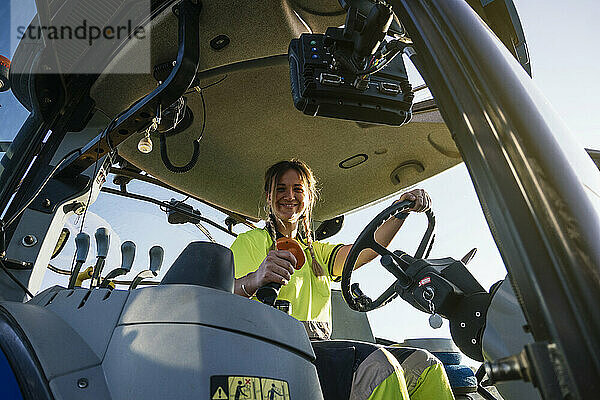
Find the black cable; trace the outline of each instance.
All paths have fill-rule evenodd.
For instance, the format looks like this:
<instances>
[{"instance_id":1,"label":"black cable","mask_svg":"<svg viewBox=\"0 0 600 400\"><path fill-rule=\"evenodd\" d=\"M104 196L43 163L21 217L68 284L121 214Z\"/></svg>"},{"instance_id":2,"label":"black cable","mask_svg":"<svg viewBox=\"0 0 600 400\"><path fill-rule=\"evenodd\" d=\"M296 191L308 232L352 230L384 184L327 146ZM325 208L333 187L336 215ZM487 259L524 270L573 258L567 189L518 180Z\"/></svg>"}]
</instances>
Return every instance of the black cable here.
<instances>
[{"instance_id":1,"label":"black cable","mask_svg":"<svg viewBox=\"0 0 600 400\"><path fill-rule=\"evenodd\" d=\"M169 204L176 207L177 206L180 204L185 204L185 200L186 201L190 198L189 194L184 200L175 200L174 202L170 202L167 204ZM162 211L166 213L170 210L165 206L161 205L160 204L159 209ZM122 192L127 193L127 192L122 191Z\"/></svg>"},{"instance_id":2,"label":"black cable","mask_svg":"<svg viewBox=\"0 0 600 400\"><path fill-rule=\"evenodd\" d=\"M334 52L334 58L338 60L344 67L352 73L359 76L368 75L378 72L386 66L401 52L402 48L400 47L389 52L385 54L386 60L381 64L376 66L372 66L366 69L360 70L349 60L344 53L338 50ZM391 58L387 58L390 54L391 54Z\"/></svg>"},{"instance_id":3,"label":"black cable","mask_svg":"<svg viewBox=\"0 0 600 400\"><path fill-rule=\"evenodd\" d=\"M204 87L196 86L190 90L184 93L186 94L190 94L198 91L197 88L201 89L199 90L204 90L210 87L218 84L224 81L227 77L227 75L224 75L221 79L205 86Z\"/></svg>"},{"instance_id":4,"label":"black cable","mask_svg":"<svg viewBox=\"0 0 600 400\"><path fill-rule=\"evenodd\" d=\"M110 119L110 118L106 112L99 108L95 108L95 110L99 111L101 113L108 119Z\"/></svg>"},{"instance_id":5,"label":"black cable","mask_svg":"<svg viewBox=\"0 0 600 400\"><path fill-rule=\"evenodd\" d=\"M207 116L205 99L204 98L203 93L204 92L200 91L200 95L202 103L203 113L203 122L200 134L198 139L196 140L200 141L203 137L204 131L205 131Z\"/></svg>"},{"instance_id":6,"label":"black cable","mask_svg":"<svg viewBox=\"0 0 600 400\"><path fill-rule=\"evenodd\" d=\"M371 67L367 69L360 71L357 72L357 75L369 75L380 71L390 63L400 52L400 50L395 50L392 55L389 59L386 58L385 62L379 65Z\"/></svg>"},{"instance_id":7,"label":"black cable","mask_svg":"<svg viewBox=\"0 0 600 400\"><path fill-rule=\"evenodd\" d=\"M177 166L172 164L168 156L167 150L166 137L165 133L159 132L161 158L166 168L170 171L174 173L185 173L191 170L196 164L199 158L199 142L201 138L194 140L193 144L194 148L192 157L190 161L186 164L182 166Z\"/></svg>"},{"instance_id":8,"label":"black cable","mask_svg":"<svg viewBox=\"0 0 600 400\"><path fill-rule=\"evenodd\" d=\"M426 259L428 258L432 249L435 239L435 234L433 234L431 239L427 250L423 258Z\"/></svg>"},{"instance_id":9,"label":"black cable","mask_svg":"<svg viewBox=\"0 0 600 400\"><path fill-rule=\"evenodd\" d=\"M96 158L94 166L94 171L92 177L90 181L90 187L88 199L84 212L82 219L80 228L79 233L82 233L83 231L84 224L88 209L90 205L92 192L93 192L93 184L96 176L99 154L99 149L100 141L98 141L96 151ZM76 252L73 256L71 266L71 274L73 273L76 262ZM106 135L108 135L109 129L105 129ZM107 140L108 142L108 137Z\"/></svg>"},{"instance_id":10,"label":"black cable","mask_svg":"<svg viewBox=\"0 0 600 400\"><path fill-rule=\"evenodd\" d=\"M202 222L207 223L216 228L222 231L235 237L237 237L237 234L229 232L227 229L215 222L205 217L192 213L185 209L180 208L176 205L170 204L169 202L157 200L153 198L146 196L132 193L128 192L123 192L108 187L104 187L100 189L103 192L121 196L138 200L144 201L155 204L162 210L162 208L175 210L187 216L191 217L196 218Z\"/></svg>"},{"instance_id":11,"label":"black cable","mask_svg":"<svg viewBox=\"0 0 600 400\"><path fill-rule=\"evenodd\" d=\"M217 81L207 85L208 86L201 87L202 90L206 89L210 87L218 84L224 81L227 77L227 75L224 76L224 77Z\"/></svg>"},{"instance_id":12,"label":"black cable","mask_svg":"<svg viewBox=\"0 0 600 400\"><path fill-rule=\"evenodd\" d=\"M245 225L252 229L257 227L245 217L227 210L200 198L186 193L161 181L146 175L118 168L112 168L111 173L124 176L164 188L179 194L192 198L197 201L231 217L235 219L236 221Z\"/></svg>"},{"instance_id":13,"label":"black cable","mask_svg":"<svg viewBox=\"0 0 600 400\"><path fill-rule=\"evenodd\" d=\"M227 77L227 75L224 76L224 77L219 80L208 85L200 88L201 89L197 91L201 94L200 95L202 103L203 113L203 122L201 130L201 132L198 139L196 140L200 141L203 137L203 135L205 130L207 117L206 104L205 99L203 95L203 90L204 90L210 87L218 84L224 81Z\"/></svg>"},{"instance_id":14,"label":"black cable","mask_svg":"<svg viewBox=\"0 0 600 400\"><path fill-rule=\"evenodd\" d=\"M182 122L185 117L186 111L186 104L185 97L181 96L176 102L177 103L175 111L175 117L173 122L173 126L168 129L162 131L162 133L169 134L169 136L176 134L170 131L174 131L179 123ZM167 112L168 110L173 106L171 106L167 108ZM183 114L183 117L180 115ZM158 126L157 129L158 131Z\"/></svg>"},{"instance_id":15,"label":"black cable","mask_svg":"<svg viewBox=\"0 0 600 400\"><path fill-rule=\"evenodd\" d=\"M359 71L356 67L341 51L337 50L335 51L334 52L334 58L340 62L344 68L345 68L355 75L359 75Z\"/></svg>"},{"instance_id":16,"label":"black cable","mask_svg":"<svg viewBox=\"0 0 600 400\"><path fill-rule=\"evenodd\" d=\"M203 112L203 121L201 131L199 136L193 143L194 148L191 160L186 164L182 166L176 166L170 161L167 150L166 135L164 132L159 132L161 158L166 168L173 173L185 173L191 170L196 165L199 158L200 142L202 140L206 125L207 116L205 100L201 88L199 91L202 102Z\"/></svg>"},{"instance_id":17,"label":"black cable","mask_svg":"<svg viewBox=\"0 0 600 400\"><path fill-rule=\"evenodd\" d=\"M24 284L20 282L7 268L1 260L0 261L0 268L25 292L30 298L31 298L35 297L33 295Z\"/></svg>"},{"instance_id":18,"label":"black cable","mask_svg":"<svg viewBox=\"0 0 600 400\"><path fill-rule=\"evenodd\" d=\"M166 136L164 132L159 132L160 147L161 159L166 168L171 172L176 173L185 173L191 170L196 165L199 158L200 141L202 140L206 125L207 116L206 107L206 103L202 91L223 81L227 78L227 74L223 78L204 87L198 87L185 93L186 95L195 91L199 92L201 97L203 112L203 121L201 131L199 136L193 143L194 150L191 158L189 162L182 166L177 166L172 163L169 158L167 149Z\"/></svg>"},{"instance_id":19,"label":"black cable","mask_svg":"<svg viewBox=\"0 0 600 400\"><path fill-rule=\"evenodd\" d=\"M58 274L64 275L68 275L67 276L72 274L72 272L68 270L64 270L53 266L54 265L48 264L48 267L47 267L49 270Z\"/></svg>"}]
</instances>

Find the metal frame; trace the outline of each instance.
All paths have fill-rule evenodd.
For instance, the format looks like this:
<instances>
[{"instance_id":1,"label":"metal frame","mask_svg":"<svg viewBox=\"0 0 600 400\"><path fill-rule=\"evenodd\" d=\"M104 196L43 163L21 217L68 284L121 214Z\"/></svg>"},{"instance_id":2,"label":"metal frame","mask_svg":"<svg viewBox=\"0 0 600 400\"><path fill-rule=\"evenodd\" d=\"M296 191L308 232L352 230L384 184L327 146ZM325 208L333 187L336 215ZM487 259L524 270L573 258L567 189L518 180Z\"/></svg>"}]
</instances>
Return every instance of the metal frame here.
<instances>
[{"instance_id":1,"label":"metal frame","mask_svg":"<svg viewBox=\"0 0 600 400\"><path fill-rule=\"evenodd\" d=\"M580 154L566 154L561 144L563 128L543 114L527 79L465 2L454 0L433 0L426 2L397 0L392 2L395 11L406 24L416 52L412 59L432 91L469 171L489 225L509 273L534 337L539 342L546 340L557 345L557 351L553 355L553 365L545 365L556 372L564 395L569 392L577 398L595 398L599 389L600 363L600 283L599 275L600 255L598 220L589 216L597 215L568 159Z\"/></svg>"},{"instance_id":2,"label":"metal frame","mask_svg":"<svg viewBox=\"0 0 600 400\"><path fill-rule=\"evenodd\" d=\"M101 170L95 167L113 154L114 147L149 123L158 107L166 107L184 94L194 79L199 64L199 16L201 5L195 0L183 0L173 9L179 20L178 52L177 62L167 79L153 91L113 121L106 130L71 157L61 161L57 170L51 167L50 162L74 119L78 116L80 106L87 110L94 106L86 101L86 90L96 77L90 76L82 78L81 86L75 86L66 102L60 93L51 99L50 106L34 104L33 112L23 126L2 162L5 168L0 175L0 208L6 208L5 220L0 222L1 251L16 252L25 259L36 259L33 270L21 272L20 280L31 289L39 284L40 262L46 267L47 249L54 246L57 232L52 226L60 221L52 216L69 212L62 209L58 213L58 207L77 197L84 196L93 189L97 176L88 177L83 174L86 169L93 167L93 175L99 174ZM16 243L22 230L27 228L39 233L41 243L26 254ZM35 93L58 81L56 77L33 74ZM20 294L10 292L14 283L10 282L4 289L5 299L16 299ZM33 197L37 197L22 215L28 215L25 225L21 223L22 217L15 219ZM42 140L50 128L53 132L46 144L40 147ZM7 219L17 222L5 230L4 223ZM37 173L23 177L28 167ZM23 179L12 199L13 191ZM32 95L35 103L38 97ZM39 157L33 161L37 152ZM30 225L36 221L35 228Z\"/></svg>"}]
</instances>

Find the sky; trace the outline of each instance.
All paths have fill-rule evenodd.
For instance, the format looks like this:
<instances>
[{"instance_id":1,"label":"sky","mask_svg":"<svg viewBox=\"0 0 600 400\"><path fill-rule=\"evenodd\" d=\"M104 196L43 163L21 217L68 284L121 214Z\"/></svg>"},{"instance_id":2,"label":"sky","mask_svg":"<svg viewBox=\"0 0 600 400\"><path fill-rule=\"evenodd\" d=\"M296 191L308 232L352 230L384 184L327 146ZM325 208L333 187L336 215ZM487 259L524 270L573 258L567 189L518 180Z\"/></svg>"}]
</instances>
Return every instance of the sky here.
<instances>
[{"instance_id":1,"label":"sky","mask_svg":"<svg viewBox=\"0 0 600 400\"><path fill-rule=\"evenodd\" d=\"M600 79L598 75L600 62L597 40L600 35L600 4L591 0L580 0L569 2L554 0L514 0L523 26L532 64L533 80L550 104L584 147L600 149ZM505 276L505 269L490 234L465 167L461 164L421 183L419 187L426 189L433 200L437 222L436 239L431 256L460 258L472 248L477 247L479 252L468 267L485 288ZM154 232L151 228L163 216L150 205L136 206L135 227L112 206L116 198L106 195L93 206L86 222L92 231L96 225L110 224L116 232L129 229L128 235L116 233L111 248L111 263L118 267L120 259L117 242L134 238L139 247L134 269L142 269L147 263L147 252L150 246L164 242L165 237L178 237L177 243L171 243L164 260L166 266L189 241L205 239L194 226L169 226L167 231ZM376 335L398 341L412 337L449 337L448 322L439 330L432 330L427 323L428 315L415 310L398 298L392 304L368 314ZM11 92L0 93L0 140L11 140L27 113L15 102ZM352 243L366 224L380 211L392 202L391 198L347 216L344 228L330 242ZM392 277L379 265L372 263L355 272L354 278L369 295L375 297L392 282ZM415 215L410 217L389 248L414 252L426 224L425 216ZM11 55L5 28L0 28L0 54ZM73 249L68 247L55 262L70 265ZM232 238L209 228L218 241L225 245L231 244ZM204 216L213 216L220 222L224 218L219 212L202 208ZM48 274L43 285L49 285L65 278ZM0 18L6 21L7 1L0 4ZM154 192L159 199L169 200L170 193ZM135 192L135 184L129 189Z\"/></svg>"}]
</instances>

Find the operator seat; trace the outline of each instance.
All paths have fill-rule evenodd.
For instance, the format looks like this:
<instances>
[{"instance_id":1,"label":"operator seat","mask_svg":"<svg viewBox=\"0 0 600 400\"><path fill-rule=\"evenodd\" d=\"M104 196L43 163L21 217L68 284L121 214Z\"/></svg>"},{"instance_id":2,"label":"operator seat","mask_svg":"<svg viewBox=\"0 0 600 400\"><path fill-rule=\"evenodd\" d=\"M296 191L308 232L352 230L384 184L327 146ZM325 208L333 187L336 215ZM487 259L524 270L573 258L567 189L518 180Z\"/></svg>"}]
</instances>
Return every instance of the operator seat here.
<instances>
[{"instance_id":1,"label":"operator seat","mask_svg":"<svg viewBox=\"0 0 600 400\"><path fill-rule=\"evenodd\" d=\"M233 293L234 289L234 263L233 254L230 249L221 245L214 243L197 241L199 242L191 242L181 253L174 262L160 282L161 285L170 284L188 284L204 286Z\"/></svg>"}]
</instances>

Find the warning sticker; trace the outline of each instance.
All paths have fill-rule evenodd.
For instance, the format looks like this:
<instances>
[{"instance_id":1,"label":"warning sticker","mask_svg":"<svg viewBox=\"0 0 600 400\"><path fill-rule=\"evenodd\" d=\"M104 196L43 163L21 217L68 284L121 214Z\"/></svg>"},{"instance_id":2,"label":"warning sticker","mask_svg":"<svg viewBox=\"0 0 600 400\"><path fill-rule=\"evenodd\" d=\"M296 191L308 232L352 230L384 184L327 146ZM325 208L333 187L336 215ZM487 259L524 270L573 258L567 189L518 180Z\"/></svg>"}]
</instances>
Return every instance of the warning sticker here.
<instances>
[{"instance_id":1,"label":"warning sticker","mask_svg":"<svg viewBox=\"0 0 600 400\"><path fill-rule=\"evenodd\" d=\"M431 282L431 278L430 277L427 277L423 278L423 279L419 281L419 287L430 283Z\"/></svg>"},{"instance_id":2,"label":"warning sticker","mask_svg":"<svg viewBox=\"0 0 600 400\"><path fill-rule=\"evenodd\" d=\"M261 389L260 378L250 377L229 377L229 399L234 400L262 400L261 393Z\"/></svg>"},{"instance_id":3,"label":"warning sticker","mask_svg":"<svg viewBox=\"0 0 600 400\"><path fill-rule=\"evenodd\" d=\"M288 386L287 382L283 381L276 380L263 378L261 381L263 397L262 400L289 400L290 398Z\"/></svg>"},{"instance_id":4,"label":"warning sticker","mask_svg":"<svg viewBox=\"0 0 600 400\"><path fill-rule=\"evenodd\" d=\"M222 387L218 387L211 399L214 400L228 400L229 397L228 396Z\"/></svg>"},{"instance_id":5,"label":"warning sticker","mask_svg":"<svg viewBox=\"0 0 600 400\"><path fill-rule=\"evenodd\" d=\"M241 376L211 376L211 400L291 400L288 383L284 381L268 378Z\"/></svg>"}]
</instances>

